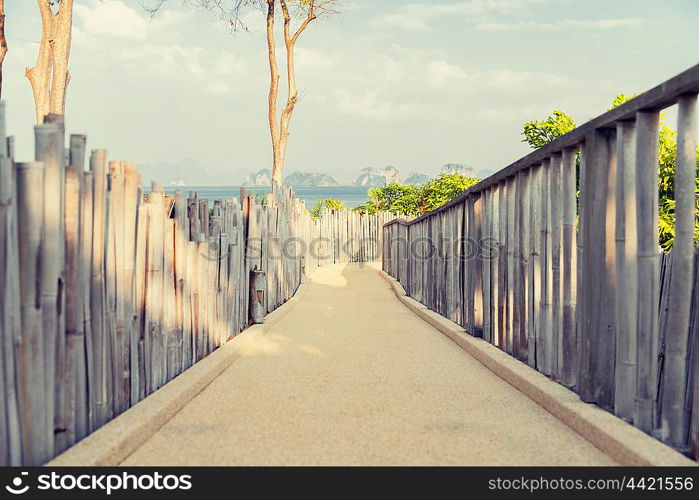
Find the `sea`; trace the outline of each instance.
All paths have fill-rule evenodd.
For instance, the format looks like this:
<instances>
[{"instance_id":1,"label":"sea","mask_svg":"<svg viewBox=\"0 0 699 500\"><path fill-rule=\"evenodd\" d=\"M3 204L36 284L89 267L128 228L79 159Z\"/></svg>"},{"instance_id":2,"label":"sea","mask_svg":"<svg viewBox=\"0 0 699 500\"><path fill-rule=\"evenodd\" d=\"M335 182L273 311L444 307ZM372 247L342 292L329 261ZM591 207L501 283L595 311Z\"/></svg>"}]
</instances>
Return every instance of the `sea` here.
<instances>
[{"instance_id":1,"label":"sea","mask_svg":"<svg viewBox=\"0 0 699 500\"><path fill-rule=\"evenodd\" d=\"M341 201L347 208L352 208L362 204L368 199L368 186L329 186L327 187L298 187L294 188L297 198L304 200L307 208L311 208L319 199L332 198ZM217 200L240 197L240 186L194 186L164 185L164 193L173 194L179 190L183 191L187 194L191 191L196 191L200 199ZM246 187L248 193L254 193L258 195L264 195L270 191L270 187L257 187Z\"/></svg>"}]
</instances>

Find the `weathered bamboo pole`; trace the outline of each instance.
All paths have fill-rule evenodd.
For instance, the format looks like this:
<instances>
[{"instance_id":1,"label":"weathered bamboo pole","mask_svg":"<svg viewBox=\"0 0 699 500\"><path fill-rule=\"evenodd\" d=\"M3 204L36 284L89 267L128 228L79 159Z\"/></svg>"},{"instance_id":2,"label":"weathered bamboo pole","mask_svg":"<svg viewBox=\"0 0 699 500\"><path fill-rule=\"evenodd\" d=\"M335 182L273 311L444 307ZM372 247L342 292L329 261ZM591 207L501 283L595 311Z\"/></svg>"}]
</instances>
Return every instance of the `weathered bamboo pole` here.
<instances>
[{"instance_id":1,"label":"weathered bamboo pole","mask_svg":"<svg viewBox=\"0 0 699 500\"><path fill-rule=\"evenodd\" d=\"M166 371L163 383L177 376L179 359L178 353L182 350L182 338L177 329L175 257L175 219L166 219L164 235L163 287L163 330L165 338L165 357L163 361Z\"/></svg>"},{"instance_id":2,"label":"weathered bamboo pole","mask_svg":"<svg viewBox=\"0 0 699 500\"><path fill-rule=\"evenodd\" d=\"M137 226L135 268L134 280L135 284L134 320L135 326L135 344L131 350L133 356L131 360L131 404L134 405L146 395L147 380L146 373L146 337L145 310L147 270L147 255L149 212L149 205L139 202L137 213Z\"/></svg>"},{"instance_id":3,"label":"weathered bamboo pole","mask_svg":"<svg viewBox=\"0 0 699 500\"><path fill-rule=\"evenodd\" d=\"M499 277L500 243L500 200L500 185L496 184L491 190L492 196L492 211L491 234L493 239L491 248L494 254L491 260L492 305L492 314L491 318L492 330L492 336L491 343L497 346L501 346L500 339L501 331L499 319L500 299Z\"/></svg>"},{"instance_id":4,"label":"weathered bamboo pole","mask_svg":"<svg viewBox=\"0 0 699 500\"><path fill-rule=\"evenodd\" d=\"M577 370L576 361L576 326L575 322L577 269L576 242L576 156L577 148L564 148L562 153L561 176L562 257L562 301L561 338L562 350L560 360L560 382L570 388L575 387Z\"/></svg>"},{"instance_id":5,"label":"weathered bamboo pole","mask_svg":"<svg viewBox=\"0 0 699 500\"><path fill-rule=\"evenodd\" d=\"M17 204L15 178L12 159L6 157L7 151L0 144L0 396L3 400L0 404L0 409L3 413L0 417L0 451L0 464L4 466L11 465L22 465L21 418L20 412L22 407L21 388L18 384L20 380L18 376L21 365L21 354L23 349L20 301L19 255L17 227ZM5 143L4 130L4 103L0 102L0 138L0 142Z\"/></svg>"},{"instance_id":6,"label":"weathered bamboo pole","mask_svg":"<svg viewBox=\"0 0 699 500\"><path fill-rule=\"evenodd\" d=\"M85 357L85 340L83 326L83 294L80 270L83 264L80 260L80 244L81 172L78 166L70 165L65 170L65 211L64 215L65 235L65 338L66 346L64 378L61 382L62 399L63 405L62 411L65 427L63 440L57 440L55 452L59 453L72 444L76 442L79 425L83 434L86 423L78 420L86 416L83 406L86 401L84 392L87 387Z\"/></svg>"},{"instance_id":7,"label":"weathered bamboo pole","mask_svg":"<svg viewBox=\"0 0 699 500\"><path fill-rule=\"evenodd\" d=\"M547 375L552 375L554 368L554 342L552 330L552 313L551 309L552 291L552 261L551 238L551 158L542 161L540 190L541 198L540 239L541 249L540 253L541 257L540 275L541 293L539 323L539 337L540 341L537 346L538 370Z\"/></svg>"},{"instance_id":8,"label":"weathered bamboo pole","mask_svg":"<svg viewBox=\"0 0 699 500\"><path fill-rule=\"evenodd\" d=\"M483 309L484 305L483 288L483 255L481 246L483 235L483 212L484 196L481 195L474 199L471 212L473 218L472 243L475 248L473 259L473 264L470 268L474 275L473 282L474 292L473 305L474 303L472 333L476 337L483 337L483 330L484 318ZM453 240L458 241L455 234ZM459 262L458 258L455 262Z\"/></svg>"},{"instance_id":9,"label":"weathered bamboo pole","mask_svg":"<svg viewBox=\"0 0 699 500\"><path fill-rule=\"evenodd\" d=\"M77 167L80 172L84 171L86 152L86 143L87 139L85 135L75 134L71 134L70 138L69 159L69 164Z\"/></svg>"},{"instance_id":10,"label":"weathered bamboo pole","mask_svg":"<svg viewBox=\"0 0 699 500\"><path fill-rule=\"evenodd\" d=\"M530 274L530 280L531 284L530 295L528 346L528 365L538 369L544 361L543 357L544 349L542 345L543 341L540 324L541 318L542 266L541 252L542 208L542 182L543 168L540 164L530 167L531 183L530 216L531 221L530 236L530 253L531 257Z\"/></svg>"},{"instance_id":11,"label":"weathered bamboo pole","mask_svg":"<svg viewBox=\"0 0 699 500\"><path fill-rule=\"evenodd\" d=\"M689 425L690 414L685 405L685 397L691 376L688 372L689 360L689 333L695 251L694 232L696 216L696 199L695 195L697 158L696 125L697 115L696 110L697 94L681 96L678 101L678 123L677 152L674 181L675 211L676 217L675 236L672 254L672 278L670 291L667 334L665 340L664 363L665 377L663 391L661 422L661 438L670 445L680 449L687 449L689 442Z\"/></svg>"},{"instance_id":12,"label":"weathered bamboo pole","mask_svg":"<svg viewBox=\"0 0 699 500\"><path fill-rule=\"evenodd\" d=\"M658 218L658 144L659 112L637 112L636 139L636 183L638 253L638 291L637 380L634 419L634 425L648 433L657 426L657 378L659 323L658 312L660 279L659 275ZM586 241L586 249L591 243Z\"/></svg>"},{"instance_id":13,"label":"weathered bamboo pole","mask_svg":"<svg viewBox=\"0 0 699 500\"><path fill-rule=\"evenodd\" d=\"M44 216L41 258L41 278L44 351L45 398L47 425L45 430L46 436L45 461L54 455L54 441L58 439L63 450L63 431L65 427L61 410L62 391L58 390L63 380L65 339L63 309L59 304L63 303L64 286L63 269L64 240L63 205L64 178L63 149L61 127L56 123L49 123L35 126L35 159L44 163L44 200L43 204Z\"/></svg>"},{"instance_id":14,"label":"weathered bamboo pole","mask_svg":"<svg viewBox=\"0 0 699 500\"><path fill-rule=\"evenodd\" d=\"M634 400L636 392L636 346L637 302L638 298L637 283L637 239L635 159L635 121L619 122L617 126L616 235L616 286L619 293L617 299L616 317L617 327L614 411L616 415L628 421L633 420Z\"/></svg>"},{"instance_id":15,"label":"weathered bamboo pole","mask_svg":"<svg viewBox=\"0 0 699 500\"><path fill-rule=\"evenodd\" d=\"M517 277L519 285L519 298L518 309L520 317L519 339L521 360L527 361L535 355L533 351L530 357L529 348L529 289L531 285L529 280L530 254L530 241L531 221L530 216L531 178L531 169L520 173L518 177L519 186L518 186L517 215L519 221L518 242L520 269Z\"/></svg>"},{"instance_id":16,"label":"weathered bamboo pole","mask_svg":"<svg viewBox=\"0 0 699 500\"><path fill-rule=\"evenodd\" d=\"M123 217L124 235L123 243L124 289L123 305L124 327L124 352L123 369L121 381L123 394L122 404L124 410L133 404L133 398L132 391L137 390L134 380L133 370L138 368L138 353L139 331L136 319L135 305L136 297L136 286L135 282L136 268L136 243L138 223L138 209L141 187L140 177L136 165L129 163L124 163Z\"/></svg>"},{"instance_id":17,"label":"weathered bamboo pole","mask_svg":"<svg viewBox=\"0 0 699 500\"><path fill-rule=\"evenodd\" d=\"M92 253L90 279L90 298L91 320L94 372L94 378L91 382L91 392L93 396L94 406L93 420L90 425L92 430L102 426L107 420L109 409L107 389L106 342L105 264L106 216L106 174L107 166L106 162L107 152L103 150L95 150L91 152L90 167L93 174L93 218Z\"/></svg>"},{"instance_id":18,"label":"weathered bamboo pole","mask_svg":"<svg viewBox=\"0 0 699 500\"><path fill-rule=\"evenodd\" d=\"M160 376L162 367L165 362L164 341L162 320L163 316L163 257L164 229L164 214L162 184L153 182L149 202L149 214L147 260L147 283L145 313L146 328L145 332L146 340L147 371L149 375L148 393L155 391L163 384Z\"/></svg>"},{"instance_id":19,"label":"weathered bamboo pole","mask_svg":"<svg viewBox=\"0 0 699 500\"><path fill-rule=\"evenodd\" d=\"M85 379L86 384L84 388L80 388L79 392L84 399L84 404L79 407L81 411L85 411L84 417L78 413L76 431L76 440L80 440L93 430L95 402L94 393L91 386L96 379L95 374L93 337L92 330L92 319L90 301L90 287L91 277L93 234L93 194L94 184L93 171L83 171L81 180L80 251L80 277L82 296L82 306L81 317L84 335Z\"/></svg>"},{"instance_id":20,"label":"weathered bamboo pole","mask_svg":"<svg viewBox=\"0 0 699 500\"><path fill-rule=\"evenodd\" d=\"M20 298L22 333L19 363L19 378L21 390L22 409L23 461L25 465L41 465L51 457L52 443L48 442L49 438L47 427L53 429L53 420L47 410L49 400L53 401L53 395L46 384L46 371L49 366L46 362L46 344L43 328L43 306L41 282L41 245L45 214L43 206L43 187L45 176L43 162L15 164L16 179L20 289Z\"/></svg>"},{"instance_id":21,"label":"weathered bamboo pole","mask_svg":"<svg viewBox=\"0 0 699 500\"><path fill-rule=\"evenodd\" d=\"M107 322L112 349L111 354L112 380L112 406L114 414L119 414L125 410L129 387L128 380L124 380L124 376L128 374L128 359L129 355L125 316L125 299L124 246L125 231L124 222L124 188L125 184L123 161L111 161L109 165L108 190L109 201L108 206L108 229L107 262L107 301L108 309Z\"/></svg>"},{"instance_id":22,"label":"weathered bamboo pole","mask_svg":"<svg viewBox=\"0 0 699 500\"><path fill-rule=\"evenodd\" d=\"M175 328L180 339L181 347L180 351L177 355L177 363L176 374L178 374L186 368L185 359L185 353L188 349L189 335L189 331L188 324L189 318L187 310L188 304L186 293L188 286L186 282L186 272L185 267L187 262L186 255L186 248L189 237L188 233L189 227L189 221L187 220L188 210L187 200L185 199L184 192L177 190L175 196L175 243L174 256L175 260L174 264L176 296L176 323Z\"/></svg>"},{"instance_id":23,"label":"weathered bamboo pole","mask_svg":"<svg viewBox=\"0 0 699 500\"><path fill-rule=\"evenodd\" d=\"M490 187L483 192L484 202L484 210L483 214L484 220L483 224L484 232L482 244L484 261L482 269L483 291L483 296L484 302L483 306L484 316L484 332L483 337L487 342L492 343L493 339L492 320L492 300L491 271L493 255L492 234L493 192Z\"/></svg>"},{"instance_id":24,"label":"weathered bamboo pole","mask_svg":"<svg viewBox=\"0 0 699 500\"><path fill-rule=\"evenodd\" d=\"M584 275L580 337L580 362L579 385L581 399L586 402L593 402L605 409L613 408L614 392L614 368L616 339L615 320L615 303L614 234L615 208L614 193L609 193L616 175L615 130L602 129L591 132L586 139L585 183L581 190L584 201ZM653 312L657 316L657 301Z\"/></svg>"},{"instance_id":25,"label":"weathered bamboo pole","mask_svg":"<svg viewBox=\"0 0 699 500\"><path fill-rule=\"evenodd\" d=\"M551 220L550 225L550 250L551 314L551 327L553 343L553 360L551 368L553 374L558 381L562 379L563 360L562 319L562 286L561 279L562 229L562 204L561 199L562 183L562 155L556 154L552 156L550 168L550 194L549 199Z\"/></svg>"}]
</instances>

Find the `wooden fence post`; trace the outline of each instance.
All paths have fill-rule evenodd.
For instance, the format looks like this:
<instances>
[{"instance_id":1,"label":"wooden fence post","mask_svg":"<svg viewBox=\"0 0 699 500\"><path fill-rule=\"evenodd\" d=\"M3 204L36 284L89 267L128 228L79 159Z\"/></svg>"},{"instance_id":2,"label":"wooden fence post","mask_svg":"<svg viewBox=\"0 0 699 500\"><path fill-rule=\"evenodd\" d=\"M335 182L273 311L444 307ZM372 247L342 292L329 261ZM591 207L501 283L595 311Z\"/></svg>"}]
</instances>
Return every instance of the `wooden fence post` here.
<instances>
[{"instance_id":1,"label":"wooden fence post","mask_svg":"<svg viewBox=\"0 0 699 500\"><path fill-rule=\"evenodd\" d=\"M46 409L53 400L53 393L46 384L47 355L53 355L53 351L45 340L43 326L43 310L44 302L41 295L41 247L44 219L43 199L44 165L40 161L32 163L19 163L15 165L16 179L20 289L20 300L22 332L19 365L19 376L21 391L22 408L23 458L24 464L37 466L47 461L51 456L51 446L48 442L47 428L53 429L53 419Z\"/></svg>"},{"instance_id":2,"label":"wooden fence post","mask_svg":"<svg viewBox=\"0 0 699 500\"><path fill-rule=\"evenodd\" d=\"M657 384L659 321L658 313L659 295L659 260L660 254L658 244L658 150L659 112L639 112L637 114L636 147L637 210L638 262L637 388L634 418L634 424L648 433L655 428L657 423Z\"/></svg>"},{"instance_id":3,"label":"wooden fence post","mask_svg":"<svg viewBox=\"0 0 699 500\"><path fill-rule=\"evenodd\" d=\"M675 211L676 216L675 237L672 253L672 276L668 302L669 306L667 335L665 340L664 367L665 377L663 391L661 419L661 438L675 448L687 449L689 442L689 423L690 415L686 408L685 396L691 376L688 372L689 363L690 319L693 280L694 274L693 270L695 247L694 234L696 215L696 171L697 161L696 126L697 116L696 110L697 94L681 96L678 102L678 123L677 152L674 181ZM699 414L695 414L694 419L699 421ZM695 393L694 398L699 398Z\"/></svg>"},{"instance_id":4,"label":"wooden fence post","mask_svg":"<svg viewBox=\"0 0 699 500\"><path fill-rule=\"evenodd\" d=\"M584 276L581 318L582 326L580 332L580 363L579 386L581 399L586 402L593 402L606 409L613 409L614 385L615 347L616 343L614 289L615 279L614 260L614 224L615 220L614 193L609 192L616 177L615 130L604 129L591 132L586 139L586 167L585 183L580 192L584 199Z\"/></svg>"}]
</instances>

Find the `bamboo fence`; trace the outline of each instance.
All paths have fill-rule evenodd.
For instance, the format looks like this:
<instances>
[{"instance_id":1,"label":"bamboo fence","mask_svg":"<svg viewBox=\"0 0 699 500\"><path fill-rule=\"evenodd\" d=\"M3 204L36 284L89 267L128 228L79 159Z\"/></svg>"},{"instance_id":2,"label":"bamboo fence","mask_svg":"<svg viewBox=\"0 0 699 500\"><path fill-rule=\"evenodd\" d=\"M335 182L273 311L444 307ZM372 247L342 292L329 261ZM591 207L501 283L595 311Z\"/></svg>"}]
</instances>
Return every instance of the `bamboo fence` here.
<instances>
[{"instance_id":1,"label":"bamboo fence","mask_svg":"<svg viewBox=\"0 0 699 500\"><path fill-rule=\"evenodd\" d=\"M697 254L693 233L696 216L696 103L699 90L699 64L655 88L581 126L487 178L443 206L412 221L394 220L384 226L383 266L386 271L401 282L409 295L438 313L577 392L582 400L602 407L683 452L699 455L699 362L695 362L699 324ZM676 104L678 111L678 141L674 190L676 221L675 243L671 254L662 253L658 243L658 143L659 111Z\"/></svg>"},{"instance_id":2,"label":"bamboo fence","mask_svg":"<svg viewBox=\"0 0 699 500\"><path fill-rule=\"evenodd\" d=\"M0 105L0 465L41 465L144 398L246 328L253 321L250 310L250 275L254 272L262 277L254 283L260 291L260 317L274 310L291 297L305 276L326 263L376 261L382 253L381 228L390 214L364 215L349 211L324 213L318 221L311 218L289 187L277 186L263 200L241 190L240 197L215 201L211 206L195 192L166 195L158 182L145 190L136 166L125 161L108 161L106 150L92 150L86 170L86 136L71 134L67 148L61 117L50 117L35 129L36 162L15 163L11 139L5 136L4 103Z\"/></svg>"}]
</instances>

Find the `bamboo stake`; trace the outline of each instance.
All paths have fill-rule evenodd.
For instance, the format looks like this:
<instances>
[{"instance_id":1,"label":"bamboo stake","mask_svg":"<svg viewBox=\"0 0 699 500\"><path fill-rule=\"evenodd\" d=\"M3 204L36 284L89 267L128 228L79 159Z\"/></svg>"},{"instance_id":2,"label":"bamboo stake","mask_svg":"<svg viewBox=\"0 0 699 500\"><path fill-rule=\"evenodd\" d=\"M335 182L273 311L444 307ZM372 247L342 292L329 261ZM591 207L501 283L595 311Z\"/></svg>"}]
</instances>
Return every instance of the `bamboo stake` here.
<instances>
[{"instance_id":1,"label":"bamboo stake","mask_svg":"<svg viewBox=\"0 0 699 500\"><path fill-rule=\"evenodd\" d=\"M95 370L91 307L90 302L90 287L91 277L93 234L93 194L94 184L93 171L82 172L80 219L80 279L82 295L82 304L81 319L83 324L84 344L85 372L84 376L85 386L78 389L84 400L84 404L78 406L76 433L76 440L80 440L93 430L95 407L94 392L91 387L96 379Z\"/></svg>"},{"instance_id":2,"label":"bamboo stake","mask_svg":"<svg viewBox=\"0 0 699 500\"><path fill-rule=\"evenodd\" d=\"M54 439L59 439L59 449L64 449L65 444L63 435L65 424L61 410L62 406L62 393L58 389L63 378L65 349L65 335L63 327L63 308L59 307L63 300L63 257L64 249L63 226L63 152L62 135L58 124L53 123L35 126L35 160L44 162L44 203L44 234L42 240L41 276L44 349L45 400L46 428L45 446L43 460L47 460L54 455ZM54 436L55 431L59 432Z\"/></svg>"},{"instance_id":3,"label":"bamboo stake","mask_svg":"<svg viewBox=\"0 0 699 500\"><path fill-rule=\"evenodd\" d=\"M122 374L121 380L122 400L122 407L125 411L133 402L132 391L138 390L134 380L133 370L138 370L138 352L139 332L136 317L135 307L136 293L135 277L136 271L136 243L138 223L138 212L140 184L140 179L136 165L129 163L123 163L124 178L123 201L123 268L123 320L124 324Z\"/></svg>"},{"instance_id":4,"label":"bamboo stake","mask_svg":"<svg viewBox=\"0 0 699 500\"><path fill-rule=\"evenodd\" d=\"M696 110L697 94L681 96L678 102L678 123L677 152L674 182L675 210L676 218L674 246L672 252L672 277L669 302L668 325L664 355L665 377L662 405L661 422L661 438L667 443L679 449L687 449L689 444L689 431L688 426L690 414L685 405L685 395L688 389L689 343L690 339L689 334L695 244L694 239L694 231L696 216L696 200L695 196L697 147L696 140Z\"/></svg>"},{"instance_id":5,"label":"bamboo stake","mask_svg":"<svg viewBox=\"0 0 699 500\"><path fill-rule=\"evenodd\" d=\"M659 112L638 112L637 116L636 135L636 161L638 261L638 307L637 364L637 388L634 423L639 429L649 432L656 426L658 343L659 332L658 315L659 293L659 256L657 228L658 220L658 144Z\"/></svg>"},{"instance_id":6,"label":"bamboo stake","mask_svg":"<svg viewBox=\"0 0 699 500\"><path fill-rule=\"evenodd\" d=\"M551 219L550 226L551 260L550 274L551 284L551 314L552 348L553 360L551 368L556 380L561 380L563 367L563 348L562 322L563 316L561 266L562 242L562 203L561 199L562 185L562 157L559 153L552 156L550 171L550 194L549 198Z\"/></svg>"},{"instance_id":7,"label":"bamboo stake","mask_svg":"<svg viewBox=\"0 0 699 500\"><path fill-rule=\"evenodd\" d=\"M106 158L107 154L105 150L94 150L91 155L90 166L93 176L94 185L93 194L93 227L90 287L90 302L92 326L93 346L94 378L91 391L94 399L94 419L91 426L93 430L102 426L107 420L109 409L108 405L107 384L106 347L107 343L106 332L105 273L104 263L106 228Z\"/></svg>"},{"instance_id":8,"label":"bamboo stake","mask_svg":"<svg viewBox=\"0 0 699 500\"><path fill-rule=\"evenodd\" d=\"M66 168L65 179L65 316L66 356L64 378L61 382L62 400L64 406L61 410L64 418L65 430L65 438L56 444L56 452L60 452L75 442L78 432L77 427L83 423L78 424L78 412L82 417L86 412L81 411L84 400L83 392L86 388L85 344L82 316L83 308L83 292L81 287L80 270L82 264L80 260L80 201L81 173L77 166L71 165Z\"/></svg>"},{"instance_id":9,"label":"bamboo stake","mask_svg":"<svg viewBox=\"0 0 699 500\"><path fill-rule=\"evenodd\" d=\"M616 233L616 261L617 271L616 288L620 291L617 302L617 328L615 384L615 414L628 421L633 420L634 402L636 391L636 333L638 291L637 290L637 239L635 159L635 121L617 123L617 177L616 188L617 192Z\"/></svg>"},{"instance_id":10,"label":"bamboo stake","mask_svg":"<svg viewBox=\"0 0 699 500\"><path fill-rule=\"evenodd\" d=\"M576 163L576 148L564 148L562 155L561 175L562 243L562 300L561 341L562 349L560 359L561 366L560 373L560 382L570 388L575 386L577 368L575 360L576 354L576 326L575 322L577 263L576 252L576 233L575 229L576 217L576 180L575 175Z\"/></svg>"},{"instance_id":11,"label":"bamboo stake","mask_svg":"<svg viewBox=\"0 0 699 500\"><path fill-rule=\"evenodd\" d=\"M584 201L584 264L584 274L580 337L580 362L579 385L581 399L586 402L593 402L606 409L613 408L614 389L615 334L615 303L614 234L615 208L614 193L609 193L616 175L615 131L604 129L591 132L586 139L585 184L581 190ZM657 301L654 310L657 317Z\"/></svg>"},{"instance_id":12,"label":"bamboo stake","mask_svg":"<svg viewBox=\"0 0 699 500\"><path fill-rule=\"evenodd\" d=\"M47 410L47 402L54 397L46 384L46 372L47 368L43 324L43 302L41 294L41 245L43 230L44 213L42 192L45 175L43 162L16 163L16 179L20 285L20 298L22 333L19 372L19 376L23 405L22 410L23 460L26 465L40 465L50 458L51 445L48 441L47 427L52 429L53 420Z\"/></svg>"}]
</instances>

